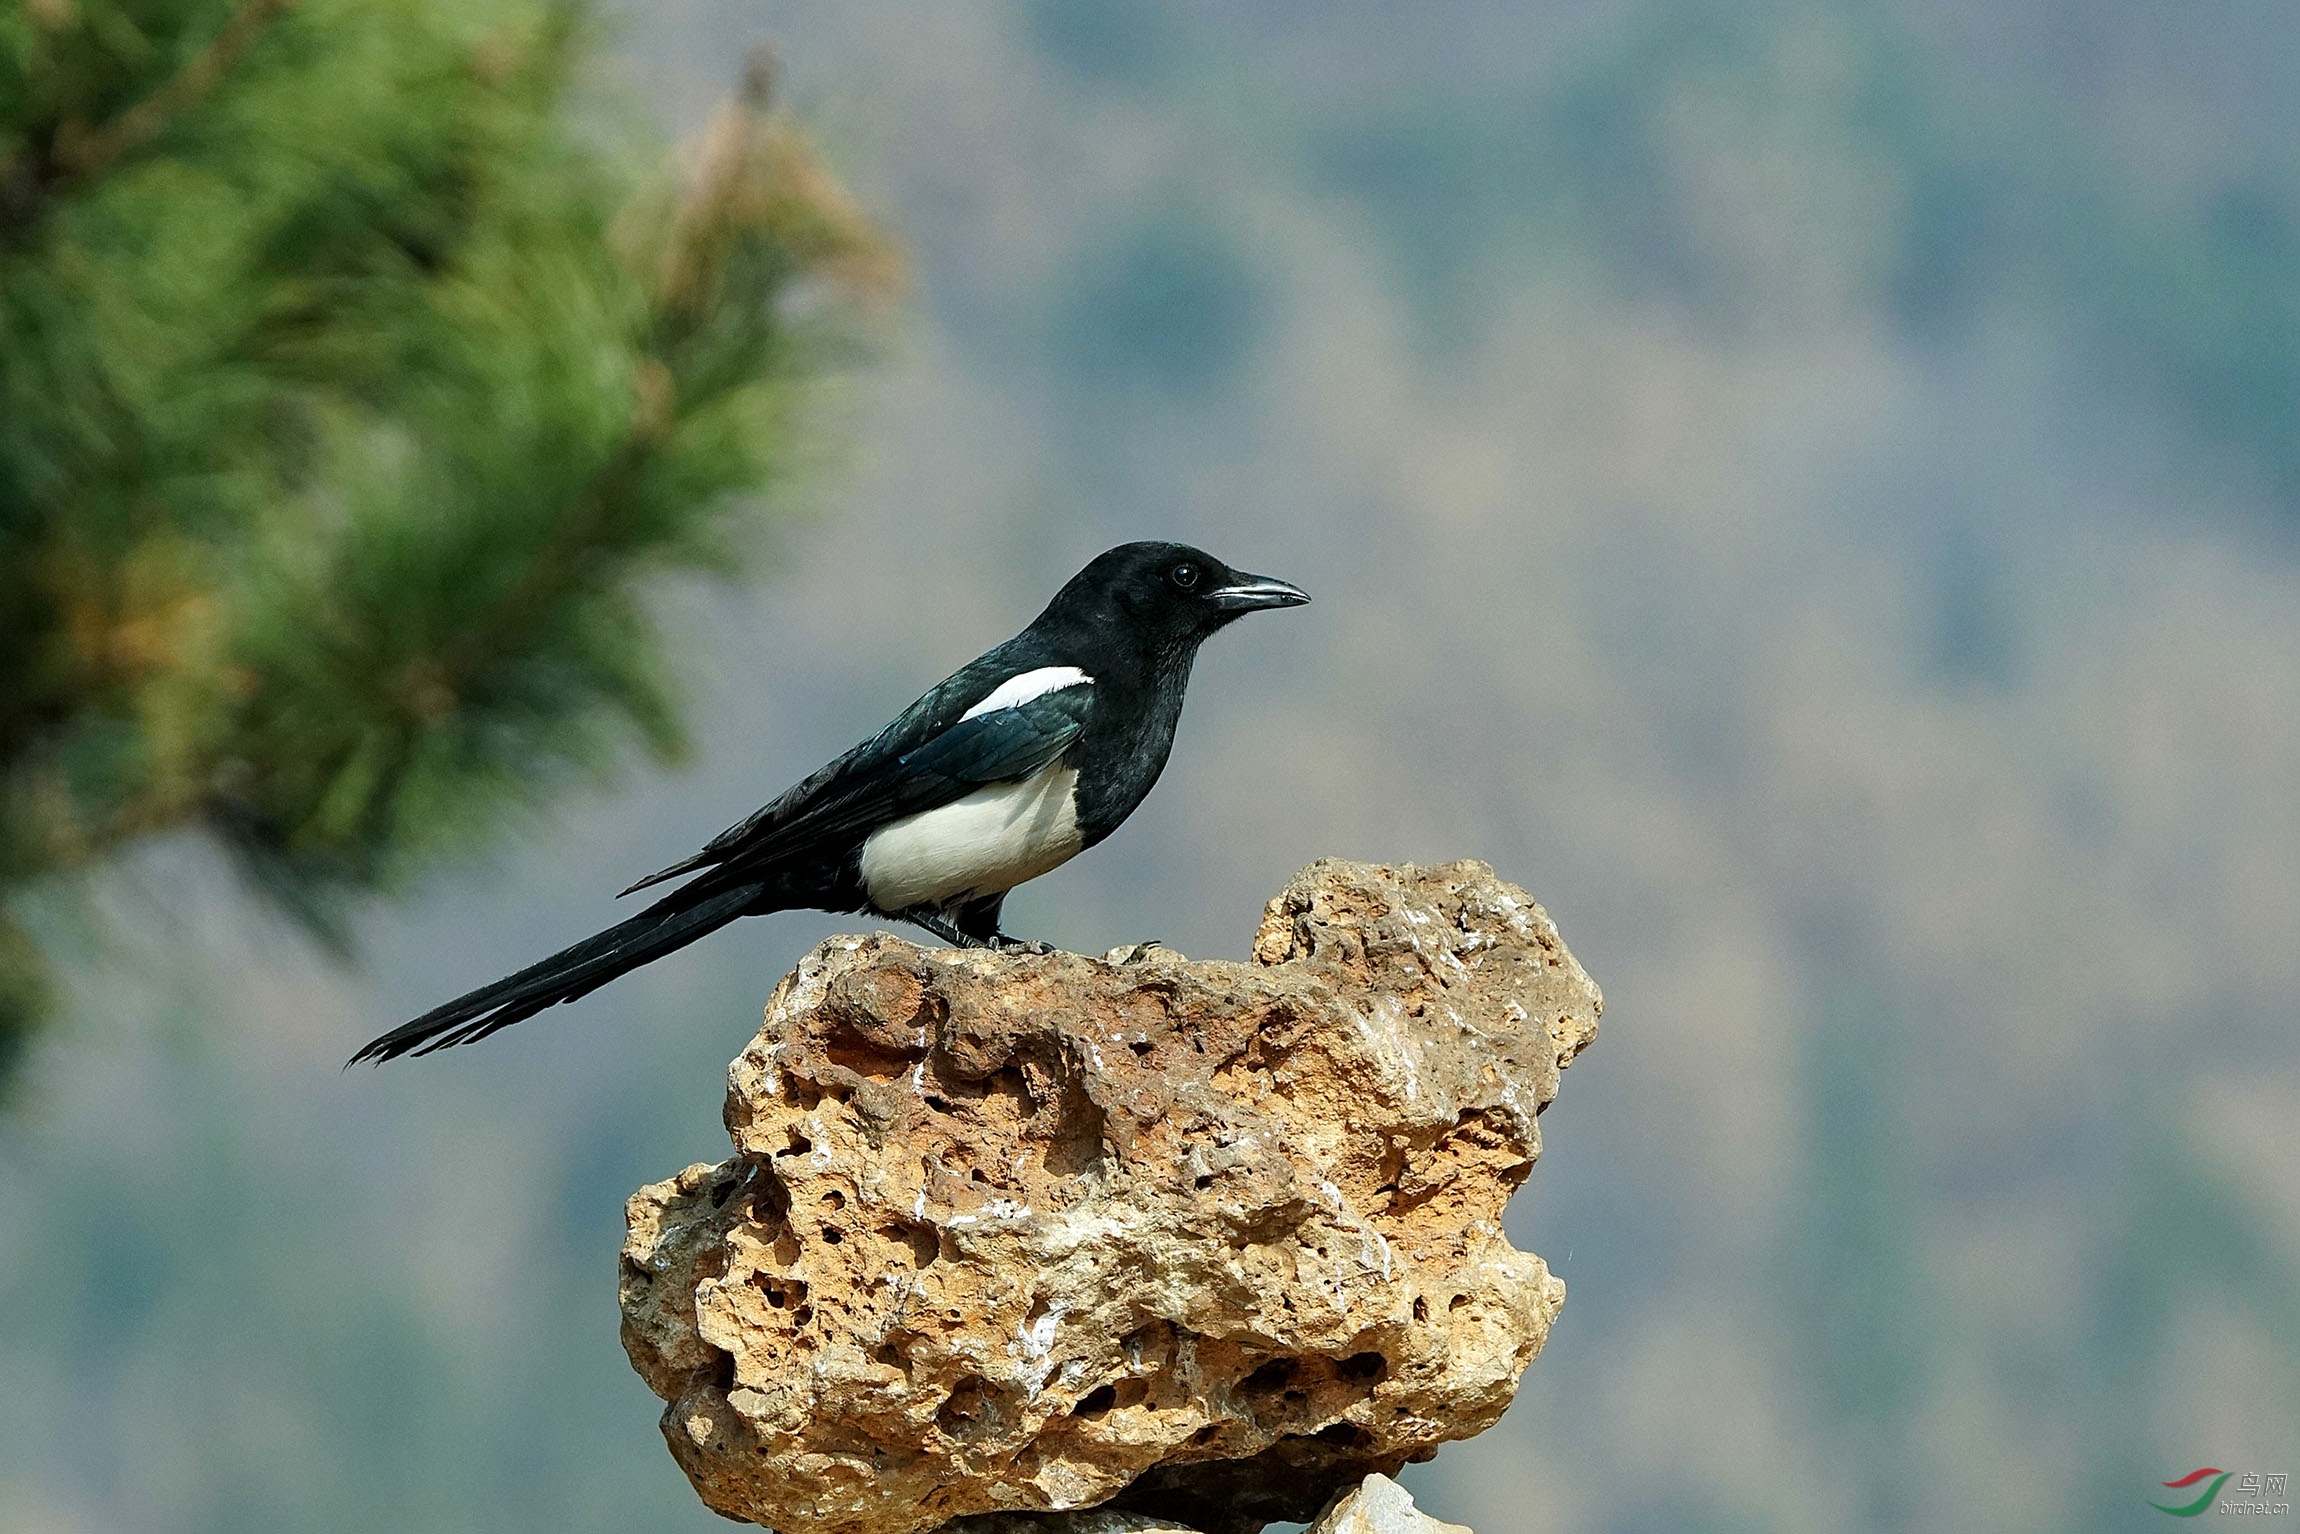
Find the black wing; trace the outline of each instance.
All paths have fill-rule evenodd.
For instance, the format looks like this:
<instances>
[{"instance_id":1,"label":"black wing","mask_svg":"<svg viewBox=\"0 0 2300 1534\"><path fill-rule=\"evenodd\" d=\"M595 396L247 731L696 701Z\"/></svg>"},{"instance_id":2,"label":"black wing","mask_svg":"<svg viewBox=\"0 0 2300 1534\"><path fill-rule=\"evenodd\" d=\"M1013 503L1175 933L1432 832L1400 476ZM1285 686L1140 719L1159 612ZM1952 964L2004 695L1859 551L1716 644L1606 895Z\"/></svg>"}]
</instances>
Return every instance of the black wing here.
<instances>
[{"instance_id":1,"label":"black wing","mask_svg":"<svg viewBox=\"0 0 2300 1534\"><path fill-rule=\"evenodd\" d=\"M770 887L778 861L862 835L891 819L953 801L987 783L1028 776L1056 760L1083 733L1092 699L1092 685L1083 682L964 718L1011 671L985 658L923 698L878 736L850 751L711 843L702 853L642 883L709 869L646 910L523 971L460 997L373 1041L353 1058L378 1062L475 1040L555 1005L579 997L744 915Z\"/></svg>"},{"instance_id":2,"label":"black wing","mask_svg":"<svg viewBox=\"0 0 2300 1534\"><path fill-rule=\"evenodd\" d=\"M829 763L744 821L717 836L698 853L631 886L624 894L703 869L719 869L711 884L857 836L885 822L953 802L985 784L1030 776L1059 757L1084 731L1092 697L1092 684L1084 680L1012 706L961 717L1015 669L994 650L919 699L877 735Z\"/></svg>"}]
</instances>

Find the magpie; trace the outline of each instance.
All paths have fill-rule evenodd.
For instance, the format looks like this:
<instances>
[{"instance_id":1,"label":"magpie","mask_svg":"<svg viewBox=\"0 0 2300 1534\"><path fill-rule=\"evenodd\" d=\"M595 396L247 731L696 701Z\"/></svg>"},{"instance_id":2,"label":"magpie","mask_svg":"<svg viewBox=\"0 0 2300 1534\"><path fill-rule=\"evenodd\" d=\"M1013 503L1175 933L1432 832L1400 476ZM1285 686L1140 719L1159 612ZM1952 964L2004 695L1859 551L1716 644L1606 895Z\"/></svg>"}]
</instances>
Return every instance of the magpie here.
<instances>
[{"instance_id":1,"label":"magpie","mask_svg":"<svg viewBox=\"0 0 2300 1534\"><path fill-rule=\"evenodd\" d=\"M999 919L1006 893L1105 839L1142 803L1167 762L1198 646L1244 613L1310 601L1296 585L1235 570L1196 548L1168 542L1133 542L1102 553L1064 585L1033 623L921 696L875 736L850 749L690 856L629 886L622 894L693 876L640 913L519 972L446 1003L368 1043L346 1064L377 1063L475 1041L673 952L742 916L808 908L900 919L957 946L1040 948L1005 935Z\"/></svg>"}]
</instances>

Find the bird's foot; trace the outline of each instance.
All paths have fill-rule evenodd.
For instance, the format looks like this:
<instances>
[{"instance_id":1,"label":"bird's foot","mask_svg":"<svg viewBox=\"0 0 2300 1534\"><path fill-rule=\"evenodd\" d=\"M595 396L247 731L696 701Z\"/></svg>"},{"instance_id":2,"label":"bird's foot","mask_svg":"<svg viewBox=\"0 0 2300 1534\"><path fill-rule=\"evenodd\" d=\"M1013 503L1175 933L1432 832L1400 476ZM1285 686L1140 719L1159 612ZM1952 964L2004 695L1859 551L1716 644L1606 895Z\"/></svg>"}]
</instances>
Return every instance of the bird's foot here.
<instances>
[{"instance_id":1,"label":"bird's foot","mask_svg":"<svg viewBox=\"0 0 2300 1534\"><path fill-rule=\"evenodd\" d=\"M955 947L1046 956L1059 951L1043 941L1018 939L996 930L986 933L967 930L939 909L921 906L903 911L901 918Z\"/></svg>"},{"instance_id":2,"label":"bird's foot","mask_svg":"<svg viewBox=\"0 0 2300 1534\"><path fill-rule=\"evenodd\" d=\"M1160 940L1152 939L1135 944L1128 948L1117 951L1119 955L1115 962L1121 966L1138 964L1147 958L1151 950L1165 947Z\"/></svg>"}]
</instances>

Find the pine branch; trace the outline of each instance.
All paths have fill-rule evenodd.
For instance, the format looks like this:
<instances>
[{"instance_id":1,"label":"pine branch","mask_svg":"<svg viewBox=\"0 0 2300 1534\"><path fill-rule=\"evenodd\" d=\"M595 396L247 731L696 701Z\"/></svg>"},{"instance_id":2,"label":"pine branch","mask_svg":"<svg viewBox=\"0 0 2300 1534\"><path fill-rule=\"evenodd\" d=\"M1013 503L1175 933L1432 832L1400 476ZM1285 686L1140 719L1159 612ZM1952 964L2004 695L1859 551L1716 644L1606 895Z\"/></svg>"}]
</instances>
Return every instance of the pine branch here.
<instances>
[{"instance_id":1,"label":"pine branch","mask_svg":"<svg viewBox=\"0 0 2300 1534\"><path fill-rule=\"evenodd\" d=\"M690 175L650 177L579 130L566 93L583 60L585 0L513 0L477 55L455 0L288 11L296 0L199 0L169 10L147 53L95 47L14 123L0 180L0 509L0 580L6 647L33 661L0 685L0 902L186 823L214 832L280 907L340 944L343 898L475 847L517 811L615 760L634 730L658 757L675 755L682 737L647 588L657 572L739 569L743 499L804 461L801 404L841 323L786 301L812 283L856 308L892 288L895 257L773 99L763 55ZM50 1004L0 905L0 1058ZM67 246L39 239L88 198L103 204ZM128 176L125 165L178 155L183 175Z\"/></svg>"},{"instance_id":2,"label":"pine branch","mask_svg":"<svg viewBox=\"0 0 2300 1534\"><path fill-rule=\"evenodd\" d=\"M59 193L76 182L88 180L157 139L175 119L204 100L244 57L258 39L297 0L244 0L212 40L160 87L102 127L90 129L68 120L46 126L0 173L0 239L17 240L30 231Z\"/></svg>"},{"instance_id":3,"label":"pine branch","mask_svg":"<svg viewBox=\"0 0 2300 1534\"><path fill-rule=\"evenodd\" d=\"M626 444L594 477L527 566L514 588L477 624L466 630L437 662L423 681L440 689L451 706L490 664L518 646L522 637L559 606L579 578L586 562L611 524L620 496L642 461L644 450L635 442Z\"/></svg>"}]
</instances>

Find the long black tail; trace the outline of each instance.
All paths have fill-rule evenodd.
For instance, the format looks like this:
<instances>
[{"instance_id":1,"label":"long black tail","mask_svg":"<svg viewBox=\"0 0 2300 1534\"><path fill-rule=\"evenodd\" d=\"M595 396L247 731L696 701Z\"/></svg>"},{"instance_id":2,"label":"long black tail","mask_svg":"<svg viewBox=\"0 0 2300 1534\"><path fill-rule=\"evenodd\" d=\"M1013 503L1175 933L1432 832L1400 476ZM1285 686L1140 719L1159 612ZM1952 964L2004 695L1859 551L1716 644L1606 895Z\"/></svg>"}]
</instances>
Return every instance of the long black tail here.
<instances>
[{"instance_id":1,"label":"long black tail","mask_svg":"<svg viewBox=\"0 0 2300 1534\"><path fill-rule=\"evenodd\" d=\"M755 908L765 886L750 883L718 892L689 906L682 903L683 890L636 915L513 975L471 992L393 1030L365 1045L347 1064L377 1063L475 1041L562 1002L574 1000L630 971L689 944Z\"/></svg>"}]
</instances>

